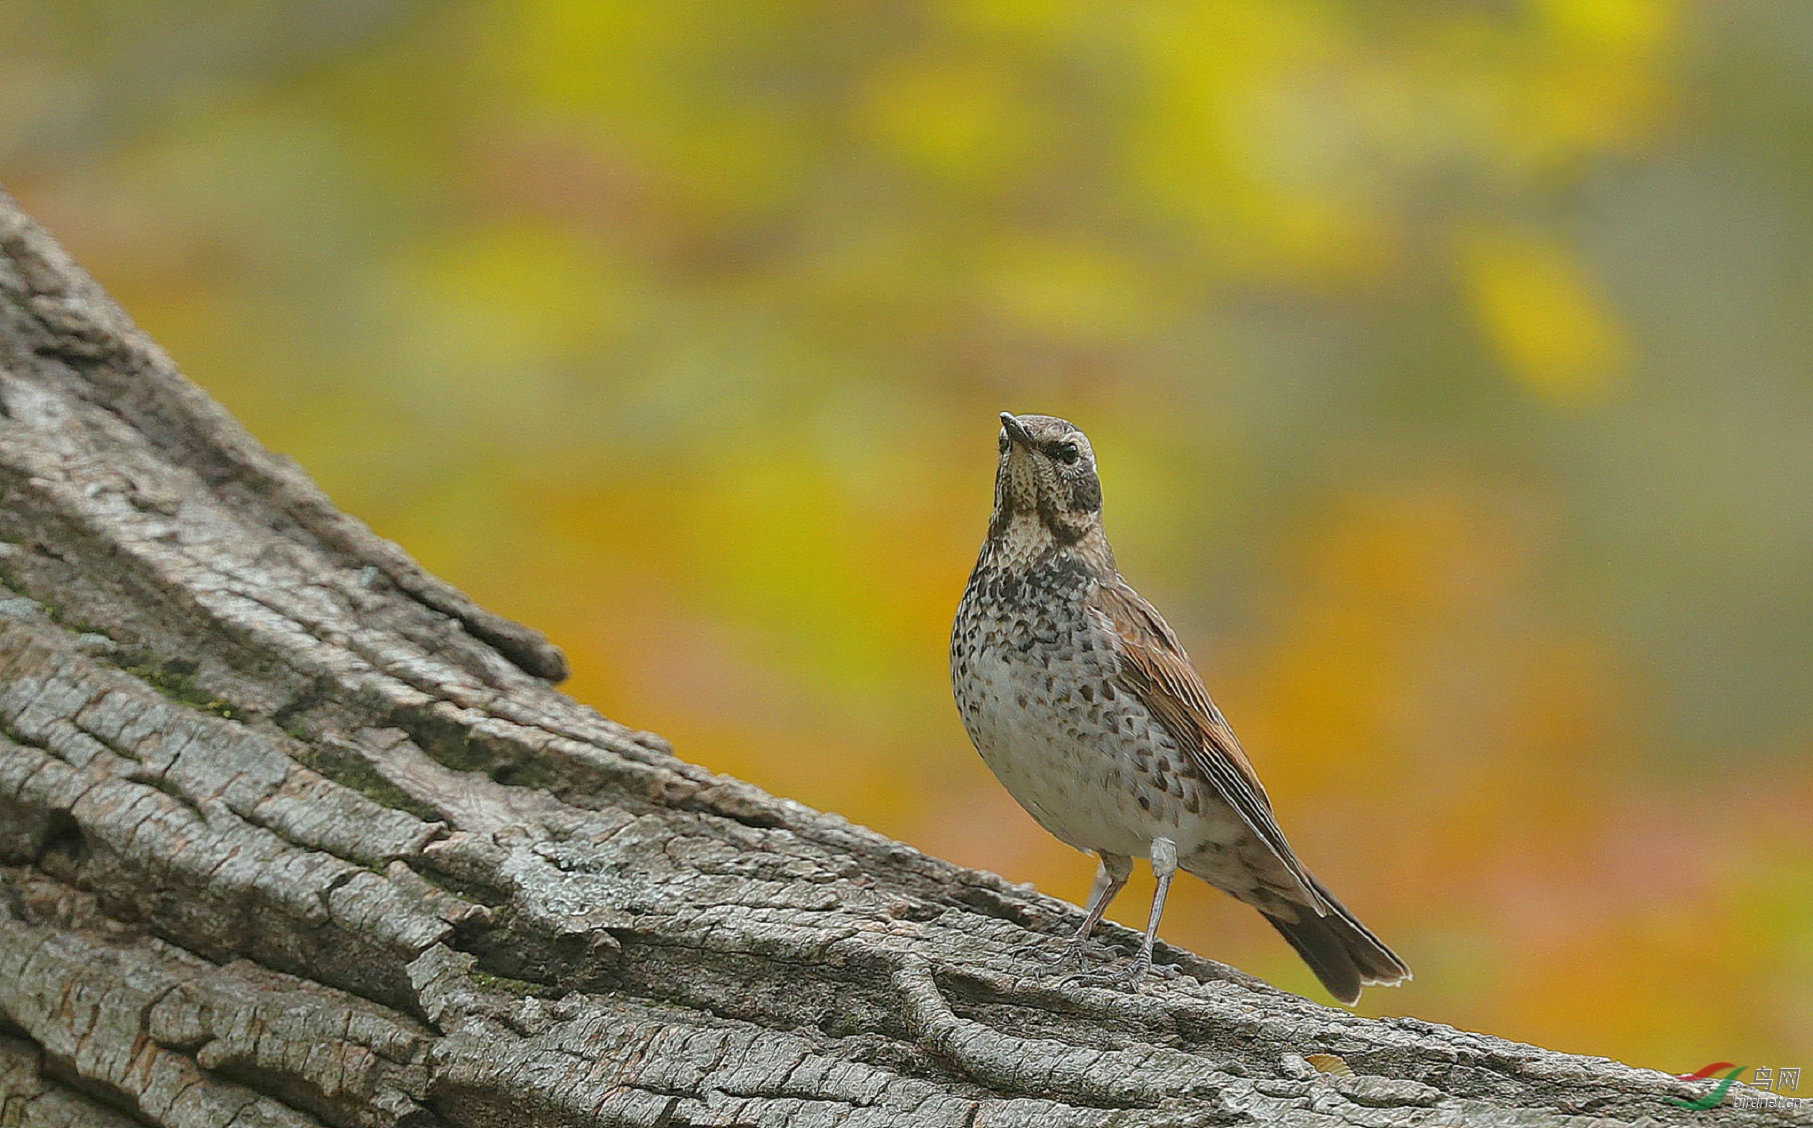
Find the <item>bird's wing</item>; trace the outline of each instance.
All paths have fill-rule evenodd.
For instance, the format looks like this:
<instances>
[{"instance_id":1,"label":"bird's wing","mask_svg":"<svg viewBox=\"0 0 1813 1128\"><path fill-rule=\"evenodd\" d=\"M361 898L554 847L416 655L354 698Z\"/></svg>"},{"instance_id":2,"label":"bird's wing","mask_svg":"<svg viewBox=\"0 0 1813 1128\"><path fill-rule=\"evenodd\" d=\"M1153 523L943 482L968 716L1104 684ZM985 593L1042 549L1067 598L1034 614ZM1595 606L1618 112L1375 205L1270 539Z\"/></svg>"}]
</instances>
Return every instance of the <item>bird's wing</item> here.
<instances>
[{"instance_id":1,"label":"bird's wing","mask_svg":"<svg viewBox=\"0 0 1813 1128\"><path fill-rule=\"evenodd\" d=\"M1121 658L1120 682L1152 712L1198 772L1241 817L1253 834L1273 853L1298 884L1301 900L1325 914L1328 906L1277 825L1263 787L1227 721L1214 704L1176 637L1159 613L1118 576L1098 586L1090 603L1108 622Z\"/></svg>"}]
</instances>

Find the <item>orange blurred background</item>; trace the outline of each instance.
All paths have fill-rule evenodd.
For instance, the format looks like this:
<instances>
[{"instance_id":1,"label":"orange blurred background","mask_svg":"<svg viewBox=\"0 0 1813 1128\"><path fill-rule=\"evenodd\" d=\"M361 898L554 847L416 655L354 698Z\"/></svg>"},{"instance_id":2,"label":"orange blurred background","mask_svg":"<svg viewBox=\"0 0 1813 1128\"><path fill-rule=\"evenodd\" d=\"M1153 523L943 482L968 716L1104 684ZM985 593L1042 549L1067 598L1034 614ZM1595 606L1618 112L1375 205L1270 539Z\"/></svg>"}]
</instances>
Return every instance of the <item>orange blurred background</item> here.
<instances>
[{"instance_id":1,"label":"orange blurred background","mask_svg":"<svg viewBox=\"0 0 1813 1128\"><path fill-rule=\"evenodd\" d=\"M1806 6L1636 0L1115 2L563 0L10 0L0 7L0 179L255 435L308 467L335 499L487 605L547 630L572 658L571 692L615 718L668 735L680 754L953 858L1080 899L1093 865L1040 832L988 775L959 728L946 683L947 625L987 521L998 410L1063 414L1094 439L1122 569L1173 620L1256 762L1302 856L1417 969L1412 986L1368 993L1363 1006L1682 1072L1714 1060L1813 1069L1813 29ZM1307 971L1257 916L1195 882L1173 896L1165 937L1319 998ZM1117 904L1119 920L1141 921L1149 879Z\"/></svg>"}]
</instances>

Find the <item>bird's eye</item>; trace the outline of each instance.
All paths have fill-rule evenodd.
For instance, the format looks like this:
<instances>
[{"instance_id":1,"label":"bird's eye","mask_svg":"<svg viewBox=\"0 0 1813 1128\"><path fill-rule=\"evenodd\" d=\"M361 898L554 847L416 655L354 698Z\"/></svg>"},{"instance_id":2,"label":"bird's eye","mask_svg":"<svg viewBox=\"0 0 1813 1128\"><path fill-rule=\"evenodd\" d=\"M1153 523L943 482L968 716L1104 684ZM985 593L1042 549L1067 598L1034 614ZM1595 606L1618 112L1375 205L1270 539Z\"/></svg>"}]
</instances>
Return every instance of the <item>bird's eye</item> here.
<instances>
[{"instance_id":1,"label":"bird's eye","mask_svg":"<svg viewBox=\"0 0 1813 1128\"><path fill-rule=\"evenodd\" d=\"M1075 464L1081 456L1077 444L1067 442L1058 446L1055 451L1055 456L1066 465Z\"/></svg>"}]
</instances>

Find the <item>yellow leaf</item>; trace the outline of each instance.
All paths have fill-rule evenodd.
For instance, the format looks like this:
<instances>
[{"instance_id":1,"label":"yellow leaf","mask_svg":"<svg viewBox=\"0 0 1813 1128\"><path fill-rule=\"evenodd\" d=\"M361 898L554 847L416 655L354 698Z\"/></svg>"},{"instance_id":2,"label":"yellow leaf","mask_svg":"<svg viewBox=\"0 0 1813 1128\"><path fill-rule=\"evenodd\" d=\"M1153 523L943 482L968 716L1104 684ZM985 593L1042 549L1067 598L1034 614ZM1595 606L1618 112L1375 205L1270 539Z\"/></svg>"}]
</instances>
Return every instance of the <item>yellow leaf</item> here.
<instances>
[{"instance_id":1,"label":"yellow leaf","mask_svg":"<svg viewBox=\"0 0 1813 1128\"><path fill-rule=\"evenodd\" d=\"M1628 350L1623 332L1573 258L1555 242L1539 235L1501 230L1479 232L1463 240L1461 265L1476 320L1512 374L1541 399L1555 404L1577 406L1601 400L1624 372Z\"/></svg>"}]
</instances>

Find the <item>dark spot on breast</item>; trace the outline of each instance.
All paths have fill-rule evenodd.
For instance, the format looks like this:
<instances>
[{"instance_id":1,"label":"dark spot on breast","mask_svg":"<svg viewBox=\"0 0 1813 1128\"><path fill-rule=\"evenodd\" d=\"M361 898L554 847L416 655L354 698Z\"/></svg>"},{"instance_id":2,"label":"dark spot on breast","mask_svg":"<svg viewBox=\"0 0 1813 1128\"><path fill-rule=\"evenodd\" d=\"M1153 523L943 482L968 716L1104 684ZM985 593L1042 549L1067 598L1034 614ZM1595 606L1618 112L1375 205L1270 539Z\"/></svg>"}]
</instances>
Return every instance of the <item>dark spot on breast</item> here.
<instances>
[{"instance_id":1,"label":"dark spot on breast","mask_svg":"<svg viewBox=\"0 0 1813 1128\"><path fill-rule=\"evenodd\" d=\"M1095 698L1094 688L1086 682L1080 688L1080 693L1085 701L1093 702Z\"/></svg>"},{"instance_id":2,"label":"dark spot on breast","mask_svg":"<svg viewBox=\"0 0 1813 1128\"><path fill-rule=\"evenodd\" d=\"M1147 796L1142 794L1137 797L1137 802L1141 810L1150 811L1151 807L1150 801Z\"/></svg>"}]
</instances>

